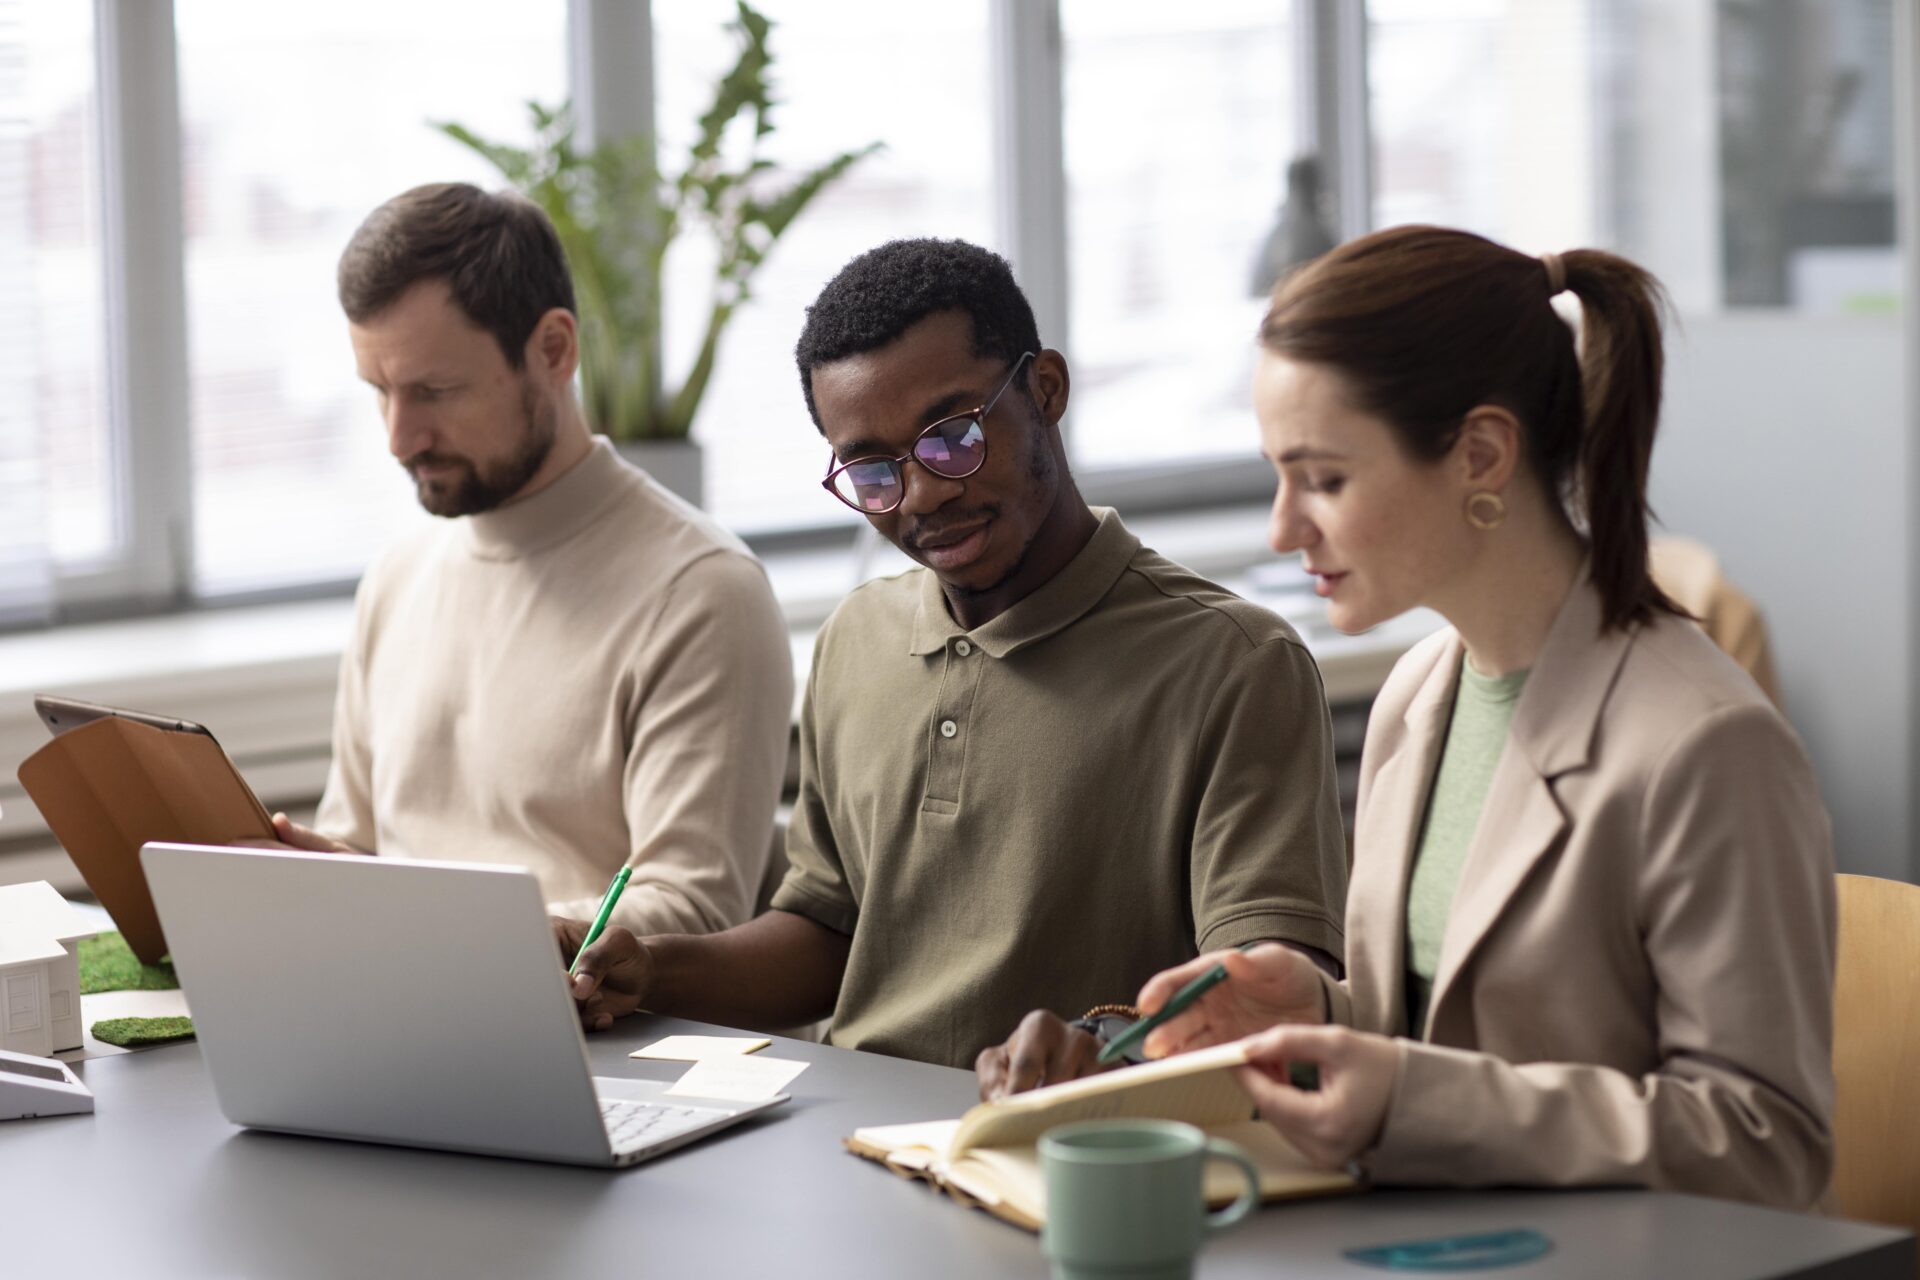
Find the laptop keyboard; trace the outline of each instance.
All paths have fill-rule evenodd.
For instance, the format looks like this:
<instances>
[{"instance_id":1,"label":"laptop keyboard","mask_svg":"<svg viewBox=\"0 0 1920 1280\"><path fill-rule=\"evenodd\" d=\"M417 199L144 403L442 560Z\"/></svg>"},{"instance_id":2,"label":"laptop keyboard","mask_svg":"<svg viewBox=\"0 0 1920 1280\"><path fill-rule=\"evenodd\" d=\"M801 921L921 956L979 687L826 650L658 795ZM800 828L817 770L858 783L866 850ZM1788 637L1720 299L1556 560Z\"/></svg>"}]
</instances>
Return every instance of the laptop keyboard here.
<instances>
[{"instance_id":1,"label":"laptop keyboard","mask_svg":"<svg viewBox=\"0 0 1920 1280\"><path fill-rule=\"evenodd\" d=\"M600 1104L604 1121L614 1152L626 1153L669 1140L710 1125L724 1114L711 1110L632 1101L602 1099Z\"/></svg>"}]
</instances>

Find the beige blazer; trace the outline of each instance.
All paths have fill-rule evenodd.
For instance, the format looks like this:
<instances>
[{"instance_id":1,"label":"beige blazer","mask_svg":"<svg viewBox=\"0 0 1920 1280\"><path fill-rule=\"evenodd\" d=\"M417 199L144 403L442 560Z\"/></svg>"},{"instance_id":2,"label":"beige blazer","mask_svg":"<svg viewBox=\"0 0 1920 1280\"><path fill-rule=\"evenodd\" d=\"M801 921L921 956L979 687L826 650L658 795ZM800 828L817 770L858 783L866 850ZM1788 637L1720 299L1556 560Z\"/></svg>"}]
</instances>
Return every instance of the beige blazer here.
<instances>
[{"instance_id":1,"label":"beige blazer","mask_svg":"<svg viewBox=\"0 0 1920 1280\"><path fill-rule=\"evenodd\" d=\"M1444 937L1425 1039L1406 1039L1382 1138L1362 1163L1378 1181L1452 1184L1635 1184L1804 1208L1820 1197L1831 1171L1831 1043L1836 901L1830 832L1811 766L1794 733L1753 682L1694 625L1678 617L1602 634L1598 595L1582 578L1559 615L1526 683L1465 862ZM1398 663L1375 703L1364 749L1347 923L1348 977L1329 996L1336 1021L1405 1038L1405 910L1410 872L1463 658L1463 643L1451 629L1420 644Z\"/></svg>"}]
</instances>

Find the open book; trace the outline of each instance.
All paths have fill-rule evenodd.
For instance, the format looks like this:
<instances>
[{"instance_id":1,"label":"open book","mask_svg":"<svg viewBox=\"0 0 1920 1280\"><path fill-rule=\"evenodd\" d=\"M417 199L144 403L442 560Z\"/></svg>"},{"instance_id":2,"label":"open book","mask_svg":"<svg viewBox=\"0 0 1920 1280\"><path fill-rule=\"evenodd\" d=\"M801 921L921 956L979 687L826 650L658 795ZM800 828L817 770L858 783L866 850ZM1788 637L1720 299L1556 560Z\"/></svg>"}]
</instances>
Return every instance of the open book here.
<instances>
[{"instance_id":1,"label":"open book","mask_svg":"<svg viewBox=\"0 0 1920 1280\"><path fill-rule=\"evenodd\" d=\"M1272 1200L1335 1193L1357 1188L1348 1174L1316 1170L1270 1126L1251 1117L1253 1106L1230 1072L1248 1058L1245 1043L1238 1042L1048 1087L972 1107L962 1119L864 1128L843 1141L850 1152L878 1162L906 1177L926 1180L947 1190L953 1197L1034 1232L1044 1221L1044 1184L1036 1145L1042 1133L1060 1124L1093 1119L1146 1118L1186 1121L1245 1148L1260 1171L1262 1199ZM1220 1161L1207 1161L1204 1192L1209 1204L1224 1205L1239 1195L1244 1180L1237 1169Z\"/></svg>"}]
</instances>

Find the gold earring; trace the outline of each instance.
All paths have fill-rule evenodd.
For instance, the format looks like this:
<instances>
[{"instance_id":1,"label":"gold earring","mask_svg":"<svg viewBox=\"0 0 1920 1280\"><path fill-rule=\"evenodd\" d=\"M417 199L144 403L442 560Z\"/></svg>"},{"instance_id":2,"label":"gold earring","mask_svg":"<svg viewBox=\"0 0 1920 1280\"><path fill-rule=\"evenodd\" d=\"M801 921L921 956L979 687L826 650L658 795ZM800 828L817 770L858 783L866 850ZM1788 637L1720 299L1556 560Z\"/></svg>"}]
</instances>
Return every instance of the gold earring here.
<instances>
[{"instance_id":1,"label":"gold earring","mask_svg":"<svg viewBox=\"0 0 1920 1280\"><path fill-rule=\"evenodd\" d=\"M1472 527L1482 530L1491 530L1499 526L1505 519L1507 511L1504 501L1499 494L1489 491L1480 491L1470 495L1466 503L1465 513L1467 521Z\"/></svg>"}]
</instances>

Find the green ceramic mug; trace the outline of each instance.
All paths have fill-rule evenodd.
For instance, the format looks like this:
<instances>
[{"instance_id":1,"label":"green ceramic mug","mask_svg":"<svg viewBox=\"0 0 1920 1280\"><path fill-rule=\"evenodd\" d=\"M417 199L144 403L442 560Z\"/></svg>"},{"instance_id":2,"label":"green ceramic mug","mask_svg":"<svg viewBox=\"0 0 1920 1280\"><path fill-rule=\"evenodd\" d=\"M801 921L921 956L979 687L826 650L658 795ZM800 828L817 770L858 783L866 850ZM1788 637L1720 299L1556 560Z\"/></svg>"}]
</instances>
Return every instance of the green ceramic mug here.
<instances>
[{"instance_id":1,"label":"green ceramic mug","mask_svg":"<svg viewBox=\"0 0 1920 1280\"><path fill-rule=\"evenodd\" d=\"M1056 1280L1187 1280L1204 1237L1241 1221L1259 1200L1259 1178L1249 1155L1236 1144L1209 1137L1194 1125L1165 1120L1123 1119L1068 1124L1046 1131L1038 1145L1044 1176L1047 1209L1040 1242ZM1209 1215L1202 1196L1202 1168L1209 1158L1237 1163L1247 1182L1240 1196L1226 1208Z\"/></svg>"}]
</instances>

